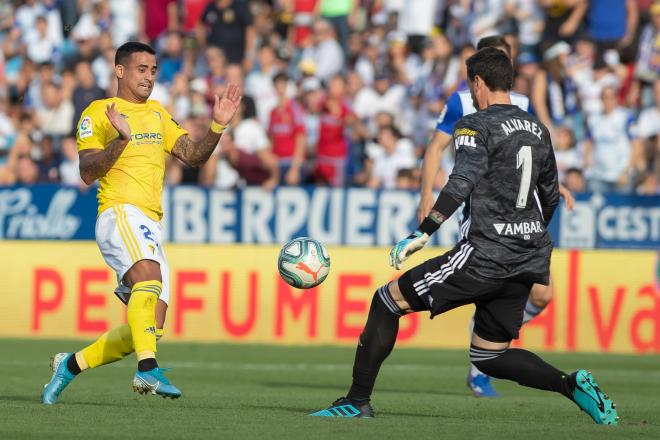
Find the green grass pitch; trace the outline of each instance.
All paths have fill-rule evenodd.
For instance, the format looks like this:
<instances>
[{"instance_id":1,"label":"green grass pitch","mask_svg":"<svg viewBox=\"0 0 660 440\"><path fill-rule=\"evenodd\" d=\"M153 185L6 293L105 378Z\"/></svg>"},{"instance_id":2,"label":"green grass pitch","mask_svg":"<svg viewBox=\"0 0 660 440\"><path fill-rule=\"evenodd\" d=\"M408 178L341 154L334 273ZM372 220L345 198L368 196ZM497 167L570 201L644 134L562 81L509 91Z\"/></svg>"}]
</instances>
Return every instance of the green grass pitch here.
<instances>
[{"instance_id":1,"label":"green grass pitch","mask_svg":"<svg viewBox=\"0 0 660 440\"><path fill-rule=\"evenodd\" d=\"M619 427L597 426L572 403L557 394L538 391L501 381L496 384L503 397L496 399L475 399L469 394L465 384L467 352L396 349L382 369L373 398L377 418L370 420L312 418L305 414L323 407L346 392L350 380L353 349L333 347L279 347L271 346L164 343L160 345L159 358L162 366L172 366L169 376L183 391L183 397L176 401L132 393L131 384L135 357L81 374L62 395L60 404L48 408L39 403L40 389L50 378L49 357L57 351L73 351L82 344L74 341L0 340L0 439L171 439L358 439L423 438L552 439L660 439L660 357L564 354L544 355L546 359L563 369L571 371L584 366L592 371L602 387L616 401L622 419Z\"/></svg>"}]
</instances>

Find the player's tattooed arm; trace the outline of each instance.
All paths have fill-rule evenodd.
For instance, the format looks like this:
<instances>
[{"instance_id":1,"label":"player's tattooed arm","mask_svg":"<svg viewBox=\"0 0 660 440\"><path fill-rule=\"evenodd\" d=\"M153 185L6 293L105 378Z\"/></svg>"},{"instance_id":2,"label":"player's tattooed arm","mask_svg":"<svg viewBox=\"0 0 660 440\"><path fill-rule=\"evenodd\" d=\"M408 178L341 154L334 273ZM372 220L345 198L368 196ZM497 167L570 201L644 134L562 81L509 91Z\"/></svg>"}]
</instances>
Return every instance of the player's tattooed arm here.
<instances>
[{"instance_id":1,"label":"player's tattooed arm","mask_svg":"<svg viewBox=\"0 0 660 440\"><path fill-rule=\"evenodd\" d=\"M177 140L172 150L172 154L190 166L195 167L201 167L209 158L217 145L224 130L234 117L242 98L240 87L234 84L229 84L226 88L221 98L216 95L212 115L212 123L210 128L204 138L199 141L194 141L187 135L180 136Z\"/></svg>"},{"instance_id":2,"label":"player's tattooed arm","mask_svg":"<svg viewBox=\"0 0 660 440\"><path fill-rule=\"evenodd\" d=\"M178 138L172 150L172 154L191 167L200 167L205 164L211 155L218 143L222 133L216 133L210 128L206 135L200 141L194 141L187 135L183 135Z\"/></svg>"},{"instance_id":3,"label":"player's tattooed arm","mask_svg":"<svg viewBox=\"0 0 660 440\"><path fill-rule=\"evenodd\" d=\"M83 150L79 152L79 168L81 177L84 182L89 185L97 179L105 175L118 159L130 141L131 135L130 127L126 121L115 108L115 104L113 102L111 105L107 105L105 113L110 123L117 131L119 136L103 149L93 149Z\"/></svg>"},{"instance_id":4,"label":"player's tattooed arm","mask_svg":"<svg viewBox=\"0 0 660 440\"><path fill-rule=\"evenodd\" d=\"M104 149L93 149L83 150L79 152L79 168L81 177L84 182L89 185L99 178L106 174L118 159L129 141L119 137L113 141Z\"/></svg>"}]
</instances>

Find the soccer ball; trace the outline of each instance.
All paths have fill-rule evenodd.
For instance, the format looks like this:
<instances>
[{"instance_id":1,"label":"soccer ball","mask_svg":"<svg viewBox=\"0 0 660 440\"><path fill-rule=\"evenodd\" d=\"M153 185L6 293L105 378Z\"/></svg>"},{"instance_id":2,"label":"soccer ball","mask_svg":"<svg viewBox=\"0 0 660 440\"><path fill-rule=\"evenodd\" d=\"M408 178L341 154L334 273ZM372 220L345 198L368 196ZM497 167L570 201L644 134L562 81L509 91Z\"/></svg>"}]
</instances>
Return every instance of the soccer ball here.
<instances>
[{"instance_id":1,"label":"soccer ball","mask_svg":"<svg viewBox=\"0 0 660 440\"><path fill-rule=\"evenodd\" d=\"M297 288L306 289L314 287L323 282L329 273L330 265L330 257L325 247L319 242L313 239L305 237L300 237L292 240L283 245L278 258L278 268L281 276L287 284Z\"/></svg>"}]
</instances>

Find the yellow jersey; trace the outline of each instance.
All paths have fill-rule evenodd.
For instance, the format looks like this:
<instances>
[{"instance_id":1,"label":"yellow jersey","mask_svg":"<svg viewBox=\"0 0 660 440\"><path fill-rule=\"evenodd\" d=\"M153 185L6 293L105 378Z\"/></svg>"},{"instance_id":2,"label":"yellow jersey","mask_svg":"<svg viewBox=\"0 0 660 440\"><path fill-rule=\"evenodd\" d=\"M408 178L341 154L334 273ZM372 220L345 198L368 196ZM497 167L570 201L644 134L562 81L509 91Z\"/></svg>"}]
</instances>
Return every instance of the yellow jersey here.
<instances>
[{"instance_id":1,"label":"yellow jersey","mask_svg":"<svg viewBox=\"0 0 660 440\"><path fill-rule=\"evenodd\" d=\"M116 97L107 99L93 101L82 113L77 130L77 141L78 151L89 149L103 149L120 135L112 125L105 114L107 105L115 104L115 109L127 122L131 130L131 139L116 162L105 175L99 178L100 185L97 195L99 205L98 214L114 205L127 203L137 206L148 216L158 222L162 217L162 192L164 176L166 153L170 153L178 138L187 133L156 100L150 100L145 103L133 103Z\"/></svg>"}]
</instances>

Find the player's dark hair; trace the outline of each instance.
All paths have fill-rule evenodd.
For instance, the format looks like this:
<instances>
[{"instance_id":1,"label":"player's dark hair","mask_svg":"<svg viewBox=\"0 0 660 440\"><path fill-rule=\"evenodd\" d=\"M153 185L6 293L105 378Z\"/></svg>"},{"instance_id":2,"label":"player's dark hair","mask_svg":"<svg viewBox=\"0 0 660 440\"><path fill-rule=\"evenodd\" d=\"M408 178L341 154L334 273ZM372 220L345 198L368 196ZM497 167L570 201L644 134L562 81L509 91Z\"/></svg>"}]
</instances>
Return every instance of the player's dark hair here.
<instances>
[{"instance_id":1,"label":"player's dark hair","mask_svg":"<svg viewBox=\"0 0 660 440\"><path fill-rule=\"evenodd\" d=\"M468 79L473 82L477 75L483 80L490 91L510 91L513 81L513 69L509 57L500 50L490 47L478 51L466 60Z\"/></svg>"},{"instance_id":2,"label":"player's dark hair","mask_svg":"<svg viewBox=\"0 0 660 440\"><path fill-rule=\"evenodd\" d=\"M117 50L115 56L115 65L125 65L129 58L134 53L146 52L155 56L156 52L150 45L138 42L127 42L120 46Z\"/></svg>"},{"instance_id":3,"label":"player's dark hair","mask_svg":"<svg viewBox=\"0 0 660 440\"><path fill-rule=\"evenodd\" d=\"M504 48L510 59L511 56L511 48L510 44L506 41L505 37L500 35L493 35L480 39L477 44L477 51L487 47L500 48Z\"/></svg>"}]
</instances>

